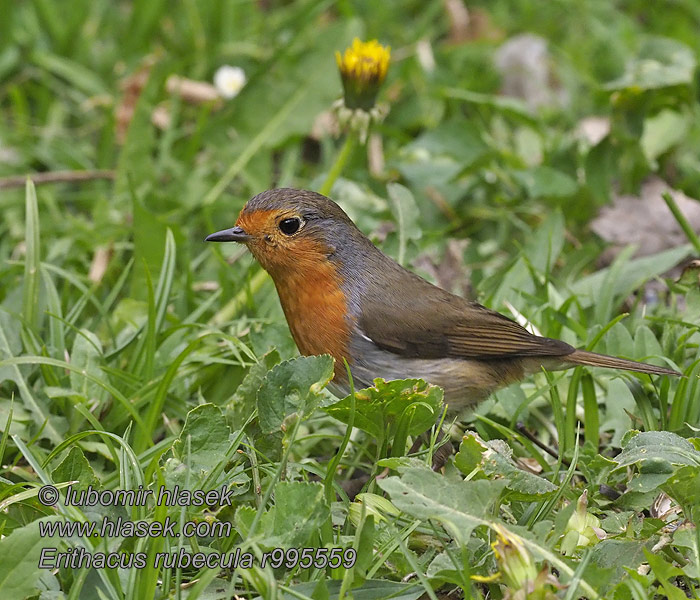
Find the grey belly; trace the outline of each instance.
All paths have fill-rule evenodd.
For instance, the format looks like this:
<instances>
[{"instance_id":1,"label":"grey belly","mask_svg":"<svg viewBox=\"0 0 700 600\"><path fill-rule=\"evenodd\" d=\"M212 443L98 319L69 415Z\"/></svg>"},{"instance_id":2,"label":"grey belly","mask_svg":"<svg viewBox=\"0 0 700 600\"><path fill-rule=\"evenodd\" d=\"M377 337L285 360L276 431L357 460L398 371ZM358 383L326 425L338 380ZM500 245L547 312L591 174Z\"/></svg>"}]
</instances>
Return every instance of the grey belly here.
<instances>
[{"instance_id":1,"label":"grey belly","mask_svg":"<svg viewBox=\"0 0 700 600\"><path fill-rule=\"evenodd\" d=\"M379 348L371 340L363 339L354 343L353 354L355 358L350 366L356 390L371 386L375 378L382 378L386 380L412 378L419 378L443 388L450 412L455 412L482 401L497 389L519 379L524 375L523 366L519 360L484 361L450 358L428 359L403 357ZM345 384L333 384L330 390L345 396L349 391L349 386Z\"/></svg>"}]
</instances>

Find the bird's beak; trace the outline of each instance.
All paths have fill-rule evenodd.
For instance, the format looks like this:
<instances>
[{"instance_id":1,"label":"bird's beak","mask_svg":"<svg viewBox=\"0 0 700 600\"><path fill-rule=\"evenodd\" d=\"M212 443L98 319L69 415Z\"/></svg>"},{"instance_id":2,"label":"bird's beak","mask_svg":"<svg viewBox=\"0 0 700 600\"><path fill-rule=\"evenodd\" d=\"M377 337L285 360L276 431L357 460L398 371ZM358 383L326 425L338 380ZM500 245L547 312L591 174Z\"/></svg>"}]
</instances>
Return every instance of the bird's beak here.
<instances>
[{"instance_id":1,"label":"bird's beak","mask_svg":"<svg viewBox=\"0 0 700 600\"><path fill-rule=\"evenodd\" d=\"M239 225L232 228L219 231L206 236L205 241L210 242L241 242L243 243L251 239L252 236L248 235Z\"/></svg>"}]
</instances>

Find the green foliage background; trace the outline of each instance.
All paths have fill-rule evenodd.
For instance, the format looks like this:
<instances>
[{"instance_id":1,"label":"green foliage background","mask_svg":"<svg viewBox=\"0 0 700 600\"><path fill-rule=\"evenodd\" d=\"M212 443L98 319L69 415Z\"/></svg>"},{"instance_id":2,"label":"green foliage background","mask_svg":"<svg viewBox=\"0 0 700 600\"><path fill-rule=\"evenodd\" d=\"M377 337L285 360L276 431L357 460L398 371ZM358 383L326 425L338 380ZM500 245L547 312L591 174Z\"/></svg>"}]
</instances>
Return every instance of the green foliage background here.
<instances>
[{"instance_id":1,"label":"green foliage background","mask_svg":"<svg viewBox=\"0 0 700 600\"><path fill-rule=\"evenodd\" d=\"M25 598L322 598L517 597L506 559L491 546L500 539L520 540L530 569L551 569L556 581L528 590L531 598L697 598L700 557L698 530L700 307L697 272L661 280L674 265L700 252L700 240L686 225L687 243L640 259L626 249L608 267L597 261L606 245L589 231L590 220L619 193L635 194L650 176L699 199L700 180L697 71L700 7L695 0L653 2L594 0L401 1L149 0L30 0L3 4L0 26L0 425L0 597ZM323 390L332 372L329 357L298 358L271 283L241 248L204 245L205 234L231 226L248 197L276 185L320 189L343 143L317 124L341 91L334 55L357 36L392 45L392 63L380 99L390 105L389 116L374 132L372 161L365 146L355 148L331 194L384 250L421 274L507 314L524 314L543 334L601 352L676 366L688 377L672 380L597 370L542 374L500 392L452 428L454 438L471 429L443 476L429 471L431 452L405 457L416 430L441 415L439 391L411 381L389 384L339 402ZM146 569L37 569L42 546L106 552L221 552L239 548L259 556L275 547L354 548L358 558L354 568ZM235 489L233 506L45 507L36 499L41 484L114 489L148 488ZM104 516L134 520L221 521L234 527L228 538L41 538L39 520L101 521ZM553 100L539 109L499 94L505 78L493 65L500 45L523 32L539 35L548 44L547 81ZM237 98L192 106L166 89L171 74L207 82L224 63L242 66L249 80ZM108 179L13 187L12 176L47 172L100 170ZM593 143L579 133L582 118L607 118L609 133ZM349 481L370 477L359 502L349 501ZM170 125L162 130L151 123L155 107L169 111ZM134 103L127 98L138 72L149 73ZM469 26L455 29L454 6L468 9ZM573 512L585 489L587 505L576 529ZM530 439L535 437L556 451L551 457ZM434 69L418 57L430 47Z\"/></svg>"}]
</instances>

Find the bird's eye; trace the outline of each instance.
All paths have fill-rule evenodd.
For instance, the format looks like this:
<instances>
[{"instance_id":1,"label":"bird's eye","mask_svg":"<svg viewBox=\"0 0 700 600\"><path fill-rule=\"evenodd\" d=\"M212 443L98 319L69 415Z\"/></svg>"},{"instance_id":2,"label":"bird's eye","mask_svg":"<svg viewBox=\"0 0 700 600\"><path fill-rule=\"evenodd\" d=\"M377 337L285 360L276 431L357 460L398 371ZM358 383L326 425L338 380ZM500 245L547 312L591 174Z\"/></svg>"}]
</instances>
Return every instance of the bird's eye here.
<instances>
[{"instance_id":1,"label":"bird's eye","mask_svg":"<svg viewBox=\"0 0 700 600\"><path fill-rule=\"evenodd\" d=\"M286 235L290 236L296 233L300 228L302 223L300 219L296 217L284 219L279 223L279 229Z\"/></svg>"}]
</instances>

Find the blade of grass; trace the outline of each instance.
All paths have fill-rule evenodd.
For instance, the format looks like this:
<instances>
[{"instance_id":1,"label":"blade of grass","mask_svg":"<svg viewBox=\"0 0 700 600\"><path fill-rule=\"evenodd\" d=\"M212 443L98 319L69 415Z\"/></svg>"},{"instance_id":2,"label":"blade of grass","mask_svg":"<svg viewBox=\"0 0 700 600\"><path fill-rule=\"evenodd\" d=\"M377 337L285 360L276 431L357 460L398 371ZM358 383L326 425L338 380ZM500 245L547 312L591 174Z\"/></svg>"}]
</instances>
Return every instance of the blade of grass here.
<instances>
[{"instance_id":1,"label":"blade of grass","mask_svg":"<svg viewBox=\"0 0 700 600\"><path fill-rule=\"evenodd\" d=\"M609 322L614 312L615 293L617 289L616 283L629 261L636 248L633 246L628 246L620 252L608 269L602 282L599 288L599 292L595 302L594 313L594 323L604 323Z\"/></svg>"},{"instance_id":2,"label":"blade of grass","mask_svg":"<svg viewBox=\"0 0 700 600\"><path fill-rule=\"evenodd\" d=\"M48 357L30 355L10 358L0 361L0 367L7 366L14 366L15 368L19 365L24 364L36 365L37 364L44 364L64 369L80 374L109 392L126 410L138 425L143 429L144 424L141 418L134 409L130 401L118 390L109 384L85 371L81 368L66 362ZM60 443L63 438L53 427L48 421L46 427L54 432L56 438L53 443ZM2 339L2 328L0 328L0 342ZM23 386L18 383L21 393Z\"/></svg>"},{"instance_id":3,"label":"blade of grass","mask_svg":"<svg viewBox=\"0 0 700 600\"><path fill-rule=\"evenodd\" d=\"M651 400L637 379L625 381L632 394L639 411L638 415L642 420L645 431L659 430L659 423L654 410Z\"/></svg>"},{"instance_id":4,"label":"blade of grass","mask_svg":"<svg viewBox=\"0 0 700 600\"><path fill-rule=\"evenodd\" d=\"M152 378L156 341L155 337L156 313L155 300L152 280L146 260L142 258L143 274L147 291L147 304L148 308L146 321L144 325L145 331L145 335L140 335L137 339L137 345L128 366L128 371L137 375L140 379L148 381Z\"/></svg>"},{"instance_id":5,"label":"blade of grass","mask_svg":"<svg viewBox=\"0 0 700 600\"><path fill-rule=\"evenodd\" d=\"M562 407L561 397L557 386L553 374L543 369L544 373L549 385L550 395L550 406L551 406L558 438L557 442L560 449L559 456L559 460L555 471L558 471L562 457L573 443L573 438L569 436L569 432L575 421L575 414L576 396L578 385L577 373L580 369L576 368L569 383L566 408L566 415Z\"/></svg>"},{"instance_id":6,"label":"blade of grass","mask_svg":"<svg viewBox=\"0 0 700 600\"><path fill-rule=\"evenodd\" d=\"M34 415L37 425L44 426L47 437L54 443L60 443L62 436L54 426L50 419L50 414L42 404L34 396L21 371L18 366L20 364L36 364L32 361L24 361L25 357L12 357L12 350L4 328L0 326L0 351L6 356L11 357L0 361L0 366L11 366L12 377L18 388L23 403L30 411ZM44 357L35 357L42 360Z\"/></svg>"},{"instance_id":7,"label":"blade of grass","mask_svg":"<svg viewBox=\"0 0 700 600\"><path fill-rule=\"evenodd\" d=\"M2 437L0 440L0 464L5 464L3 461L4 456L7 445L7 441L10 434L10 430L12 422L14 407L14 394L13 394L10 401L10 407L8 413L8 417L5 424Z\"/></svg>"},{"instance_id":8,"label":"blade of grass","mask_svg":"<svg viewBox=\"0 0 700 600\"><path fill-rule=\"evenodd\" d=\"M30 450L18 436L12 435L13 441L28 463L34 470L38 478L42 481L44 485L52 485L53 481L51 477L44 469ZM117 592L118 584L117 574L107 569L97 569L98 575L105 590L109 595L109 600L121 600L122 595ZM65 507L62 502L58 502L56 505L57 510L67 518L74 521L86 521L85 516L75 507ZM85 550L89 552L92 547L89 538L83 536L80 539Z\"/></svg>"},{"instance_id":9,"label":"blade of grass","mask_svg":"<svg viewBox=\"0 0 700 600\"><path fill-rule=\"evenodd\" d=\"M563 479L554 495L540 504L539 510L533 511L532 515L527 524L528 528L532 528L535 523L545 519L558 503L564 492L568 487L573 477L576 470L579 453L578 434L573 449L573 455L571 463Z\"/></svg>"},{"instance_id":10,"label":"blade of grass","mask_svg":"<svg viewBox=\"0 0 700 600\"><path fill-rule=\"evenodd\" d=\"M206 333L189 343L181 353L172 362L161 379L153 401L149 403L149 410L145 417L145 426L147 431L154 432L156 426L156 422L162 410L169 387L176 375L179 368L182 363L200 344L205 337L218 334L218 332ZM135 442L135 448L138 454L152 444L152 437L146 438L140 436Z\"/></svg>"},{"instance_id":11,"label":"blade of grass","mask_svg":"<svg viewBox=\"0 0 700 600\"><path fill-rule=\"evenodd\" d=\"M40 241L38 207L36 192L33 182L27 178L25 193L25 209L26 213L25 222L25 264L23 286L23 314L26 322L34 329L38 328L39 316L38 310L39 300L40 252Z\"/></svg>"},{"instance_id":12,"label":"blade of grass","mask_svg":"<svg viewBox=\"0 0 700 600\"><path fill-rule=\"evenodd\" d=\"M584 416L584 432L585 440L591 442L596 449L598 448L600 436L599 425L599 413L593 378L589 373L584 373L580 380L583 398Z\"/></svg>"},{"instance_id":13,"label":"blade of grass","mask_svg":"<svg viewBox=\"0 0 700 600\"><path fill-rule=\"evenodd\" d=\"M270 281L269 275L262 268L258 268L254 275L250 279L248 286L240 291L230 300L210 319L209 324L215 326L220 326L232 320L241 310L246 303L248 297L253 295L260 290L265 282Z\"/></svg>"},{"instance_id":14,"label":"blade of grass","mask_svg":"<svg viewBox=\"0 0 700 600\"><path fill-rule=\"evenodd\" d=\"M65 341L65 329L61 304L59 296L53 281L47 270L42 267L41 274L46 292L47 312L49 315L49 340L53 350L61 355L65 352L66 348Z\"/></svg>"},{"instance_id":15,"label":"blade of grass","mask_svg":"<svg viewBox=\"0 0 700 600\"><path fill-rule=\"evenodd\" d=\"M219 180L211 189L202 200L202 205L206 206L215 202L233 180L245 167L250 160L276 132L276 131L289 116L297 105L308 92L308 86L302 86L280 109L268 122L266 126L262 129L248 145Z\"/></svg>"}]
</instances>

